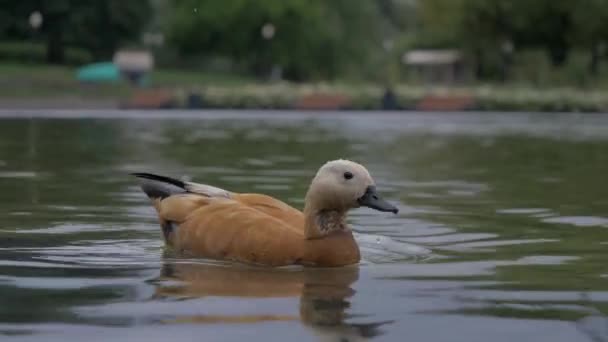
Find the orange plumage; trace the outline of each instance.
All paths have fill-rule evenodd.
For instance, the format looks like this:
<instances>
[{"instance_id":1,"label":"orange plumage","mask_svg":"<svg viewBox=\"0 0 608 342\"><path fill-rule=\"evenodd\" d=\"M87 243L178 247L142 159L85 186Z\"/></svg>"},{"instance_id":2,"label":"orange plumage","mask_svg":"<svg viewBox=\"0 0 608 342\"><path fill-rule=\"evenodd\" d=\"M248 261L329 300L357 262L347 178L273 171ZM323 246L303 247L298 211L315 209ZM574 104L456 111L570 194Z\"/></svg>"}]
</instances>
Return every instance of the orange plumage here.
<instances>
[{"instance_id":1,"label":"orange plumage","mask_svg":"<svg viewBox=\"0 0 608 342\"><path fill-rule=\"evenodd\" d=\"M345 221L346 211L364 205L378 210L397 212L396 208L382 200L377 196L372 178L363 166L349 161L340 160L326 163L316 175L306 196L304 212L300 211L277 199L261 194L238 194L202 184L181 181L171 178L141 173L135 175L143 179L142 188L154 202L167 244L183 255L228 260L272 266L295 265L322 266L326 267L347 265L359 262L360 258L359 249Z\"/></svg>"}]
</instances>

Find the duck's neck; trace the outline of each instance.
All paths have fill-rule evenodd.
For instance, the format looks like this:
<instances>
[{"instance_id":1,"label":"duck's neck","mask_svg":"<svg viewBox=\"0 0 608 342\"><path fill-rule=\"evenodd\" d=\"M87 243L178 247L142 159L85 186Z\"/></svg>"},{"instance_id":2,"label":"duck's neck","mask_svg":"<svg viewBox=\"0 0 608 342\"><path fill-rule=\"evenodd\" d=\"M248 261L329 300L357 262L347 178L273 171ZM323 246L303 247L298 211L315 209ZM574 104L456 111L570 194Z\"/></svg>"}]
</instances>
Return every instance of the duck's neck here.
<instances>
[{"instance_id":1,"label":"duck's neck","mask_svg":"<svg viewBox=\"0 0 608 342\"><path fill-rule=\"evenodd\" d=\"M306 206L304 210L305 220L305 237L308 239L315 239L324 237L337 232L348 231L349 229L346 220L346 211L342 210L336 210L318 209L311 206Z\"/></svg>"}]
</instances>

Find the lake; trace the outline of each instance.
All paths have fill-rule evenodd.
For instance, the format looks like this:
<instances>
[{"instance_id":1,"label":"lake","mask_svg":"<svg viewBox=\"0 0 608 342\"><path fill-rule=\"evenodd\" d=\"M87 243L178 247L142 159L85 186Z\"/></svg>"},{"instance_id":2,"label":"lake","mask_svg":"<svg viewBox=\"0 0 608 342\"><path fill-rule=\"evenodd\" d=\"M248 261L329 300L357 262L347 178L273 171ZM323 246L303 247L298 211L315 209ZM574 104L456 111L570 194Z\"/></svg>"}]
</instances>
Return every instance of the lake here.
<instances>
[{"instance_id":1,"label":"lake","mask_svg":"<svg viewBox=\"0 0 608 342\"><path fill-rule=\"evenodd\" d=\"M170 111L36 111L30 112L0 111L0 336L3 341L127 340L132 341L241 341L252 336L259 341L514 341L608 341L608 171L608 116L596 114L450 113ZM363 252L360 266L332 269L266 268L181 258L164 249L154 211L130 172L145 171L190 179L240 192L261 192L278 197L300 209L307 186L320 164L335 158L349 158L367 165L384 197L400 207L398 216L363 208L352 211L348 218Z\"/></svg>"}]
</instances>

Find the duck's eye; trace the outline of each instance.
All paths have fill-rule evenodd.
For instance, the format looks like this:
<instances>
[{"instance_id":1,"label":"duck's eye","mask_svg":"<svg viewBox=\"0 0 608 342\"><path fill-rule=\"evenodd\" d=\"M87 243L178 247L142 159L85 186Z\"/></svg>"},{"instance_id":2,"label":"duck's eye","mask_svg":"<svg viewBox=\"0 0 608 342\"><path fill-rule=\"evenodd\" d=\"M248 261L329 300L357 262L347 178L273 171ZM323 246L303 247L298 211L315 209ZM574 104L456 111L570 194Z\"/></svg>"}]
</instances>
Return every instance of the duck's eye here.
<instances>
[{"instance_id":1,"label":"duck's eye","mask_svg":"<svg viewBox=\"0 0 608 342\"><path fill-rule=\"evenodd\" d=\"M352 179L354 177L352 173L347 171L348 172L343 173L345 174L343 175L346 180Z\"/></svg>"}]
</instances>

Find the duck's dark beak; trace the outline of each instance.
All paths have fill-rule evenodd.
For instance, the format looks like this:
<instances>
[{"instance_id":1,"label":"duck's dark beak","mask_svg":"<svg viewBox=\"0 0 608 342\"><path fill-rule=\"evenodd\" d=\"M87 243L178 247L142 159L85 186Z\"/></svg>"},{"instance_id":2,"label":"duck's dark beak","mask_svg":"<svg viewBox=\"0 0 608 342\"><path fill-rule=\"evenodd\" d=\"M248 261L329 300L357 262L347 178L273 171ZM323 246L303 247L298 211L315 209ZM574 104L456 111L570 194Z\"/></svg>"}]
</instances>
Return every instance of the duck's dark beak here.
<instances>
[{"instance_id":1,"label":"duck's dark beak","mask_svg":"<svg viewBox=\"0 0 608 342\"><path fill-rule=\"evenodd\" d=\"M376 186L368 186L364 195L357 200L360 205L368 207L379 211L386 212L393 212L394 214L398 214L398 209L393 205L380 198L376 190Z\"/></svg>"}]
</instances>

